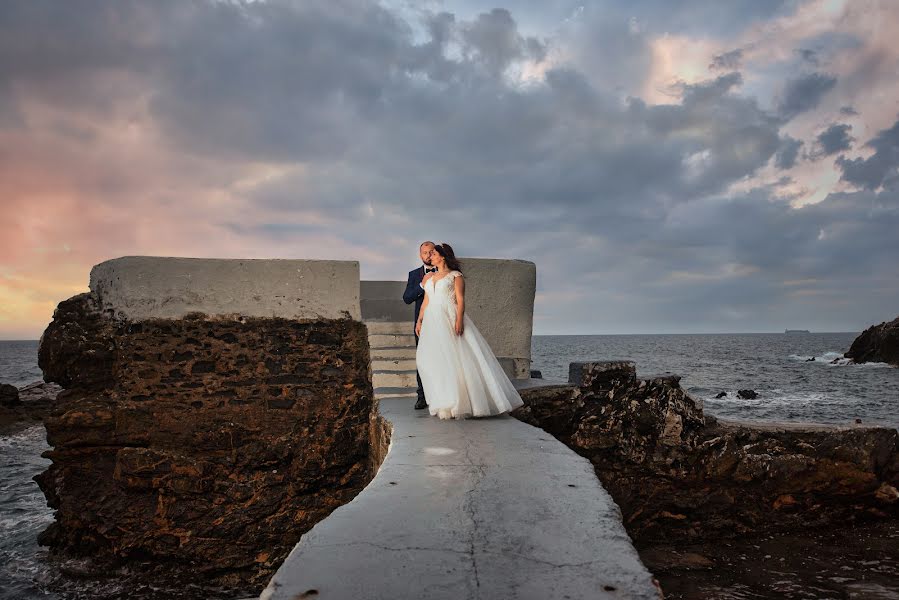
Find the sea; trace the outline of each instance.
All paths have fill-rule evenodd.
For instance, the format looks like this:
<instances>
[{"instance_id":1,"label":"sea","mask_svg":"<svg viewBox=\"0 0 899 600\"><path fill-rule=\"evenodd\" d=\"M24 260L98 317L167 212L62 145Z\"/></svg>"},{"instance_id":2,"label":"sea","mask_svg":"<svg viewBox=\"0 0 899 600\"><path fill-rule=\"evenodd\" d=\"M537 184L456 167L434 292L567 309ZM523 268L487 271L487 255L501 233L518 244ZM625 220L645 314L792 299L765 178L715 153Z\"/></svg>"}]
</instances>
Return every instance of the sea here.
<instances>
[{"instance_id":1,"label":"sea","mask_svg":"<svg viewBox=\"0 0 899 600\"><path fill-rule=\"evenodd\" d=\"M860 419L862 424L899 427L899 369L880 363L854 365L841 358L859 332L778 334L774 333L534 336L532 342L532 369L539 370L546 381L566 382L571 361L633 360L639 377L663 374L679 374L681 386L693 397L702 401L706 413L729 419L848 424ZM43 425L37 425L15 434L0 437L0 600L27 598L62 598L46 589L53 576L46 564L46 549L38 546L35 538L54 518L33 477L47 468L50 461L39 456L47 447ZM0 382L22 386L42 379L37 363L37 341L0 341ZM737 398L736 392L741 389L752 389L759 395L750 401ZM722 391L727 396L715 398Z\"/></svg>"}]
</instances>

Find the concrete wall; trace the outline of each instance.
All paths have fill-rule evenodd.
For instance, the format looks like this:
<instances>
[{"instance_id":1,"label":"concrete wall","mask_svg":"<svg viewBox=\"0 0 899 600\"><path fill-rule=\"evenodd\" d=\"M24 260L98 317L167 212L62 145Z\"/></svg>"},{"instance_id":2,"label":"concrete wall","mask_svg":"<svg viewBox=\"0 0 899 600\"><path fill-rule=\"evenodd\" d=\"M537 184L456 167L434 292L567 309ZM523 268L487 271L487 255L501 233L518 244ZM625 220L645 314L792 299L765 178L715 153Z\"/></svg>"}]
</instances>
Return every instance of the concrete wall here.
<instances>
[{"instance_id":1,"label":"concrete wall","mask_svg":"<svg viewBox=\"0 0 899 600\"><path fill-rule=\"evenodd\" d=\"M519 260L472 258L460 258L466 281L466 312L484 336L510 376L516 378L528 378L531 359L531 341L536 280L536 268L535 263ZM401 299L406 281L364 281L361 285L361 302L363 318L367 320L388 321L408 321L411 327L414 310L411 305L405 305Z\"/></svg>"},{"instance_id":2,"label":"concrete wall","mask_svg":"<svg viewBox=\"0 0 899 600\"><path fill-rule=\"evenodd\" d=\"M401 299L406 285L406 281L360 281L360 299L362 318L367 321L398 322L408 321L411 331L413 323L414 306L405 304Z\"/></svg>"},{"instance_id":3,"label":"concrete wall","mask_svg":"<svg viewBox=\"0 0 899 600\"><path fill-rule=\"evenodd\" d=\"M106 261L95 266L90 273L90 289L98 295L102 310L112 312L117 317L136 321L152 318L179 318L191 312L200 312L212 315L240 314L251 317L279 317L291 319L346 318L361 319L359 296L359 262L353 261L263 259L213 259L137 256L129 256Z\"/></svg>"}]
</instances>

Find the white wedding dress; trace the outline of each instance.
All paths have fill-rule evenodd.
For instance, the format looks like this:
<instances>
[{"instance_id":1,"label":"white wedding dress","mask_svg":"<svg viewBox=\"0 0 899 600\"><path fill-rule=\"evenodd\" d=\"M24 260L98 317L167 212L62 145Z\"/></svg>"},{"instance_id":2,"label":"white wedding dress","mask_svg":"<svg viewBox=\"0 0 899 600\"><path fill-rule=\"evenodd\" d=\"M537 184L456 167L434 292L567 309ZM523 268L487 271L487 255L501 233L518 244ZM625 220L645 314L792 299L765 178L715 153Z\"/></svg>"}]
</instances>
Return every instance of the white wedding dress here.
<instances>
[{"instance_id":1,"label":"white wedding dress","mask_svg":"<svg viewBox=\"0 0 899 600\"><path fill-rule=\"evenodd\" d=\"M442 419L490 416L510 411L524 404L520 396L503 370L488 344L466 313L463 318L463 335L457 335L454 330L456 318L456 299L453 280L462 274L456 270L439 279L429 278L424 287L427 299L416 355L417 366L430 413Z\"/></svg>"}]
</instances>

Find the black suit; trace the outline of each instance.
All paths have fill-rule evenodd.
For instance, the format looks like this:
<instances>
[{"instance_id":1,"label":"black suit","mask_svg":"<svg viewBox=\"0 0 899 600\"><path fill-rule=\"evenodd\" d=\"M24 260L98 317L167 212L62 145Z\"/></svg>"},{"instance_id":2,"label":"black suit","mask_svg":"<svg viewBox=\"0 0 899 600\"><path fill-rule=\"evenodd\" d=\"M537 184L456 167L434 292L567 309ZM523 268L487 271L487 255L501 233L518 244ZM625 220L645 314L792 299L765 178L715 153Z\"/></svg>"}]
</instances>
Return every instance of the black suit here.
<instances>
[{"instance_id":1,"label":"black suit","mask_svg":"<svg viewBox=\"0 0 899 600\"><path fill-rule=\"evenodd\" d=\"M425 294L424 290L420 285L423 279L425 272L424 265L409 272L407 285L403 295L403 299L406 304L415 304L414 309L413 333L418 319ZM417 394L419 399L425 399L424 393L419 373L416 369L417 387ZM418 345L419 337L415 332L416 347Z\"/></svg>"}]
</instances>

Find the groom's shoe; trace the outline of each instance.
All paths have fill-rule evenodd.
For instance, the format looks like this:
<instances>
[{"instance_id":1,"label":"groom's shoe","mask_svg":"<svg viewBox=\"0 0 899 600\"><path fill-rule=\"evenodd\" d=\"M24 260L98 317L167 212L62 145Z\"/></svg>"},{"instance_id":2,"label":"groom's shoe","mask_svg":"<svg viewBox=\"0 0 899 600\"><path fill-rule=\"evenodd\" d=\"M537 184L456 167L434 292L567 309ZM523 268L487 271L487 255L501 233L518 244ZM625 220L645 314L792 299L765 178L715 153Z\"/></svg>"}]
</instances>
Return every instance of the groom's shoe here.
<instances>
[{"instance_id":1,"label":"groom's shoe","mask_svg":"<svg viewBox=\"0 0 899 600\"><path fill-rule=\"evenodd\" d=\"M417 400L416 404L414 406L415 409L424 409L428 407L428 405L423 397L419 397Z\"/></svg>"}]
</instances>

